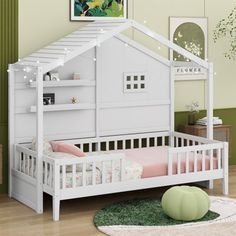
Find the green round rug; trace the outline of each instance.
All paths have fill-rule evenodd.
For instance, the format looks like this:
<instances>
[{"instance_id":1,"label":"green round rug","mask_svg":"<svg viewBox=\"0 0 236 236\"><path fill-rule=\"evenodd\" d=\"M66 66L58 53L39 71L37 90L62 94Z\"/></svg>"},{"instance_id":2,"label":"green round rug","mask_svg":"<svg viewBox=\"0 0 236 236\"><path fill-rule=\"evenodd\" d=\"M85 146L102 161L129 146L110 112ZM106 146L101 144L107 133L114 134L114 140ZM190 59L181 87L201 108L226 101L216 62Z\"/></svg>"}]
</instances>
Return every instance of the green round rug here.
<instances>
[{"instance_id":1,"label":"green round rug","mask_svg":"<svg viewBox=\"0 0 236 236\"><path fill-rule=\"evenodd\" d=\"M159 198L147 198L143 199L136 199L119 202L110 205L100 210L94 217L94 223L97 228L104 226L126 225L133 226L164 226L177 225L187 223L191 223L189 222L179 221L172 219L165 214L161 206L161 202ZM220 215L212 211L208 211L208 212L202 219L195 221L191 222L200 222L212 220L216 219Z\"/></svg>"}]
</instances>

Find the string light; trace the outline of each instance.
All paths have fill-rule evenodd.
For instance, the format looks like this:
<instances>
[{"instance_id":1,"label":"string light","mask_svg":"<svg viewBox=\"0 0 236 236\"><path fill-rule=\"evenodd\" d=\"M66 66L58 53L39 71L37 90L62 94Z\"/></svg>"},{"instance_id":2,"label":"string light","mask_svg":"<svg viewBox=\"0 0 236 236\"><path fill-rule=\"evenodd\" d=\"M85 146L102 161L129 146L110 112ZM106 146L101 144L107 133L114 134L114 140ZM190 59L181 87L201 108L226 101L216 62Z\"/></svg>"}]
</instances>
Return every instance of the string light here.
<instances>
[{"instance_id":1,"label":"string light","mask_svg":"<svg viewBox=\"0 0 236 236\"><path fill-rule=\"evenodd\" d=\"M129 46L128 43L123 44L126 46L124 47L128 47Z\"/></svg>"},{"instance_id":2,"label":"string light","mask_svg":"<svg viewBox=\"0 0 236 236\"><path fill-rule=\"evenodd\" d=\"M93 60L96 61L97 61L97 58L94 57Z\"/></svg>"},{"instance_id":3,"label":"string light","mask_svg":"<svg viewBox=\"0 0 236 236\"><path fill-rule=\"evenodd\" d=\"M161 50L161 48L162 47L158 46L158 50Z\"/></svg>"},{"instance_id":4,"label":"string light","mask_svg":"<svg viewBox=\"0 0 236 236\"><path fill-rule=\"evenodd\" d=\"M8 68L7 72L9 73L10 71Z\"/></svg>"},{"instance_id":5,"label":"string light","mask_svg":"<svg viewBox=\"0 0 236 236\"><path fill-rule=\"evenodd\" d=\"M64 48L64 49L66 53L66 54L70 53L70 50L68 48Z\"/></svg>"},{"instance_id":6,"label":"string light","mask_svg":"<svg viewBox=\"0 0 236 236\"><path fill-rule=\"evenodd\" d=\"M214 75L217 75L217 72L214 72Z\"/></svg>"},{"instance_id":7,"label":"string light","mask_svg":"<svg viewBox=\"0 0 236 236\"><path fill-rule=\"evenodd\" d=\"M30 67L26 67L26 70L24 70L28 73L31 73L29 72L33 69Z\"/></svg>"},{"instance_id":8,"label":"string light","mask_svg":"<svg viewBox=\"0 0 236 236\"><path fill-rule=\"evenodd\" d=\"M39 64L41 62L38 61L35 63Z\"/></svg>"},{"instance_id":9,"label":"string light","mask_svg":"<svg viewBox=\"0 0 236 236\"><path fill-rule=\"evenodd\" d=\"M148 22L145 20L142 22L145 24Z\"/></svg>"}]
</instances>

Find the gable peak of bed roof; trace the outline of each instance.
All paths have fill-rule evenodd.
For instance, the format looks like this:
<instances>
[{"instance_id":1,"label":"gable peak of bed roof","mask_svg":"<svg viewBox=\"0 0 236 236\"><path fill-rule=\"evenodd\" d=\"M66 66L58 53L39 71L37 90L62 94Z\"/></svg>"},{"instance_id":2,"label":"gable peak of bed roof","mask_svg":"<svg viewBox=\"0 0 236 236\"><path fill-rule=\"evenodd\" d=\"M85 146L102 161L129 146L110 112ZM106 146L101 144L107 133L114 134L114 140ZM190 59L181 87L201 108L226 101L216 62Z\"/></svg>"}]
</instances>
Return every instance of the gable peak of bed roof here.
<instances>
[{"instance_id":1,"label":"gable peak of bed roof","mask_svg":"<svg viewBox=\"0 0 236 236\"><path fill-rule=\"evenodd\" d=\"M60 66L94 47L98 46L105 41L109 39L118 35L126 29L133 28L159 42L168 48L172 49L188 58L192 61L207 69L209 68L208 62L205 61L189 52L162 36L150 29L145 25L143 25L131 19L124 19L120 20L115 20L97 21L91 22L68 35L28 56L24 58L16 63L18 65L38 67L42 68L43 73L45 73L56 68L56 67Z\"/></svg>"}]
</instances>

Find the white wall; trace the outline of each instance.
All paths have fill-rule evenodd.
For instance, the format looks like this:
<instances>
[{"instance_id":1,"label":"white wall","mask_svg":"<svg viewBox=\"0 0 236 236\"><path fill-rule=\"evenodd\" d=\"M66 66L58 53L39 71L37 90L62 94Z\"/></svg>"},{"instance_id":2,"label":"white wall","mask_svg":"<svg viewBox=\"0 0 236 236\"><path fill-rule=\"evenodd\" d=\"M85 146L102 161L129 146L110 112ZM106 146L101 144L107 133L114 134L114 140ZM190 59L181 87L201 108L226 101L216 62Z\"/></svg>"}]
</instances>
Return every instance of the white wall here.
<instances>
[{"instance_id":1,"label":"white wall","mask_svg":"<svg viewBox=\"0 0 236 236\"><path fill-rule=\"evenodd\" d=\"M235 0L220 1L210 0L144 0L128 0L129 17L134 19L141 23L146 20L149 27L168 38L169 24L169 16L188 16L199 17L206 16L209 20L209 60L214 62L215 72L216 72L214 88L214 104L215 108L221 108L236 107L236 100L234 95L235 91L236 83L235 77L236 73L236 62L225 59L223 54L227 46L225 41L214 44L212 38L212 33L215 26L219 20L227 15L236 4ZM19 55L22 57L69 33L86 23L77 22L69 22L69 0L19 0ZM178 82L176 85L176 110L185 110L185 105L191 103L192 100L198 100L203 108L205 103L204 88L205 86L203 82ZM169 55L167 49L162 48L159 52L155 43L137 33L133 33L134 38L142 42L147 46L165 56Z\"/></svg>"}]
</instances>

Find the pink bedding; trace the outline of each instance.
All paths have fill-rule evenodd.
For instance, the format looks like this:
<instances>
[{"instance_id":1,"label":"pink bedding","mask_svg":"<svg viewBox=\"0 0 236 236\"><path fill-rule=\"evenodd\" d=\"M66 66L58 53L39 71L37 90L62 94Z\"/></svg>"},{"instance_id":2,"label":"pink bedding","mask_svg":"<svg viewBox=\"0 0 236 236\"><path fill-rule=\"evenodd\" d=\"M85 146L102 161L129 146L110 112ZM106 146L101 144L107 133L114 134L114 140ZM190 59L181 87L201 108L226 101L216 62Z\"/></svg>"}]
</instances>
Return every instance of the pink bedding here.
<instances>
[{"instance_id":1,"label":"pink bedding","mask_svg":"<svg viewBox=\"0 0 236 236\"><path fill-rule=\"evenodd\" d=\"M142 178L145 178L159 176L163 176L168 174L168 146L164 146L160 147L156 147L136 149L126 150L124 152L126 156L126 159L137 162L143 166L143 169ZM194 170L194 155L192 152L189 156L189 172L193 172ZM185 156L181 156L181 173L185 173L186 169L186 160ZM197 163L198 169L197 167L198 171L202 171L202 158L201 160L202 154L197 154L198 159ZM177 156L174 156L173 161L173 174L177 174ZM209 156L205 156L205 169L208 170L210 169L210 160ZM213 157L213 168L216 169L217 167L217 159Z\"/></svg>"}]
</instances>

